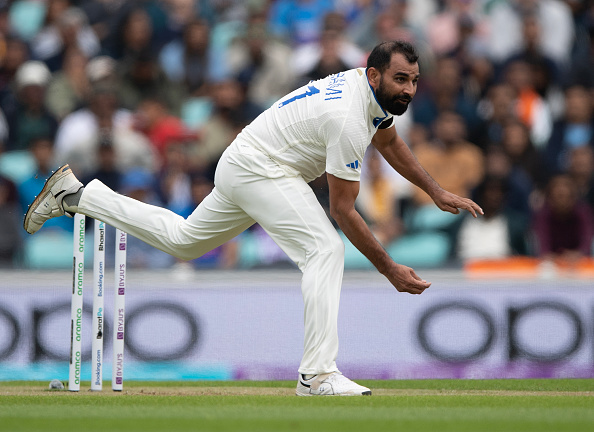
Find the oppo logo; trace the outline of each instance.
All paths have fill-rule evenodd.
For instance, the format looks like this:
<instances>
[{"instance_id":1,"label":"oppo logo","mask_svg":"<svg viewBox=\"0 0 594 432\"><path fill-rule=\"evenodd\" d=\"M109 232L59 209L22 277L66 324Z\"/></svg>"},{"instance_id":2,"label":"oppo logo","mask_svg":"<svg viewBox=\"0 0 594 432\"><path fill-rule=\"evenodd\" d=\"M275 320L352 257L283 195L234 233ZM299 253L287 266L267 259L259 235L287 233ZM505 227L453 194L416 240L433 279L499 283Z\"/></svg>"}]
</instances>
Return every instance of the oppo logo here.
<instances>
[{"instance_id":1,"label":"oppo logo","mask_svg":"<svg viewBox=\"0 0 594 432\"><path fill-rule=\"evenodd\" d=\"M416 327L417 340L422 349L431 356L444 362L467 362L484 358L497 343L504 343L506 355L509 361L524 359L539 362L555 362L569 358L578 351L585 341L585 324L577 311L566 304L556 301L537 301L518 305L512 305L495 312L475 303L465 302L446 302L435 305L427 309L421 314Z\"/></svg>"},{"instance_id":2,"label":"oppo logo","mask_svg":"<svg viewBox=\"0 0 594 432\"><path fill-rule=\"evenodd\" d=\"M200 328L197 316L184 306L176 303L150 302L127 310L125 329L125 350L133 357L141 361L171 361L181 359L193 353L200 346ZM43 308L35 308L23 316L28 318L22 324L8 308L0 306L0 361L9 358L18 347L27 344L33 344L29 361L56 360L69 360L69 340L60 334L61 323L69 323L70 313L70 303L66 302ZM76 327L80 328L81 321L89 322L82 327L91 329L92 308L87 305L77 315ZM98 335L94 333L88 337L83 333L82 361L88 361L91 357L91 339ZM111 335L108 323L113 323L111 319L102 314L102 331L106 345ZM172 333L166 338L155 338L153 329L170 328Z\"/></svg>"}]
</instances>

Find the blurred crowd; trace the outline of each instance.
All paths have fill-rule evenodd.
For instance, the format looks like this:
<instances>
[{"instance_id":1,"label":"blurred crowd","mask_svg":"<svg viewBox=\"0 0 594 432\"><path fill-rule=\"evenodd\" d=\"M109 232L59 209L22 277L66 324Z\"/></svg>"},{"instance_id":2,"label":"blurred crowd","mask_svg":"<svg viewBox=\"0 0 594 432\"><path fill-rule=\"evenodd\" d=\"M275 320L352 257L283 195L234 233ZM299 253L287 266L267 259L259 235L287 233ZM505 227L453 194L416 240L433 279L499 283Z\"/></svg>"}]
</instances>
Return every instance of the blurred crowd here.
<instances>
[{"instance_id":1,"label":"blurred crowd","mask_svg":"<svg viewBox=\"0 0 594 432\"><path fill-rule=\"evenodd\" d=\"M279 98L304 83L344 70L365 66L367 54L380 41L398 39L410 41L419 50L421 76L417 94L405 115L397 118L396 127L424 167L445 189L474 199L485 211L484 217L455 216L438 210L427 195L393 172L371 147L366 156L357 206L378 239L396 260L427 267L454 265L475 259L497 259L520 255L571 260L592 256L594 225L594 0L58 0L0 0L0 267L44 267L72 237L72 219L60 218L49 221L40 233L28 237L22 227L22 215L52 170L66 162L84 182L96 177L119 192L188 216L213 187L213 174L218 158L240 130ZM230 268L282 264L288 259L257 224L242 236L190 264L194 267ZM184 265L131 239L129 262L134 267L161 268ZM323 176L310 184L323 206L328 207L327 181ZM367 266L347 248L347 267Z\"/></svg>"}]
</instances>

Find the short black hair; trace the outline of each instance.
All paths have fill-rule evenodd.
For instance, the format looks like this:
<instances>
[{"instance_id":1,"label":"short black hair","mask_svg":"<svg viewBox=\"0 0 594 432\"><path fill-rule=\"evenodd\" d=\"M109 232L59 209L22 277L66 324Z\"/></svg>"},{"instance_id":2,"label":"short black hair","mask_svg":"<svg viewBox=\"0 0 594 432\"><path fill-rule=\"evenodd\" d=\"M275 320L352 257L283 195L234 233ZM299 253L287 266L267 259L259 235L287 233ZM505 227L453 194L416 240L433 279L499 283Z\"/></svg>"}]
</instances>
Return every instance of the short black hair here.
<instances>
[{"instance_id":1,"label":"short black hair","mask_svg":"<svg viewBox=\"0 0 594 432\"><path fill-rule=\"evenodd\" d=\"M419 56L413 45L405 41L398 40L396 41L390 41L382 42L373 49L367 60L367 68L373 67L382 73L389 67L392 55L392 54L399 53L403 55L410 64L415 64L418 60Z\"/></svg>"}]
</instances>

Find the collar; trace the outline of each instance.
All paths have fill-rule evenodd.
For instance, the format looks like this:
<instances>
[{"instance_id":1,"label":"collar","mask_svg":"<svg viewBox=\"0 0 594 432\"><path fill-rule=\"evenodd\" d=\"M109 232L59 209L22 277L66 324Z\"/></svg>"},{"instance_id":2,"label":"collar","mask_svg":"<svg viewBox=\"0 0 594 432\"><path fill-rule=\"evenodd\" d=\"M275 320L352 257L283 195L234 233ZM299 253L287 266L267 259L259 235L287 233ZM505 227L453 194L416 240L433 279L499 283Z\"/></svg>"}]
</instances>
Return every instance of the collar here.
<instances>
[{"instance_id":1,"label":"collar","mask_svg":"<svg viewBox=\"0 0 594 432\"><path fill-rule=\"evenodd\" d=\"M377 100L374 89L373 89L368 80L366 72L366 68L356 68L357 71L361 79L359 80L363 93L367 98L369 109L369 116L371 117L373 125L377 128L377 126L385 120L393 116L383 109Z\"/></svg>"}]
</instances>

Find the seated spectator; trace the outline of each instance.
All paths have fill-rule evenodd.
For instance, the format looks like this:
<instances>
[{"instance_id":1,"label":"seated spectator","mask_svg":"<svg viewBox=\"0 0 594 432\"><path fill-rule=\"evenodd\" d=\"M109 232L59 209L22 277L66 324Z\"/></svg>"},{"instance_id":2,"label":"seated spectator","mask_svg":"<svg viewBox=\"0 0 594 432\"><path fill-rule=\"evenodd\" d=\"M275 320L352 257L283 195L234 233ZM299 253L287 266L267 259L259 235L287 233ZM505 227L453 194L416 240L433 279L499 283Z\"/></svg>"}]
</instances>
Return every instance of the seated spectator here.
<instances>
[{"instance_id":1,"label":"seated spectator","mask_svg":"<svg viewBox=\"0 0 594 432\"><path fill-rule=\"evenodd\" d=\"M477 143L481 148L486 149L492 144L497 144L501 142L503 138L503 129L510 119L517 119L515 108L515 94L514 89L508 84L500 83L494 85L489 88L485 97L478 104L477 111L482 123L480 127L480 138Z\"/></svg>"},{"instance_id":2,"label":"seated spectator","mask_svg":"<svg viewBox=\"0 0 594 432\"><path fill-rule=\"evenodd\" d=\"M46 24L36 36L31 44L33 57L44 62L53 73L62 67L65 53L72 49L79 49L88 59L100 53L100 45L99 40L88 23L87 16L77 7L68 7L68 1L60 0L50 0Z\"/></svg>"},{"instance_id":3,"label":"seated spectator","mask_svg":"<svg viewBox=\"0 0 594 432\"><path fill-rule=\"evenodd\" d=\"M594 88L594 74L591 73L594 68L594 18L590 12L590 17L585 19L584 31L582 37L577 41L568 73L564 82L569 85L580 85L589 88ZM587 16L588 13L583 14Z\"/></svg>"},{"instance_id":4,"label":"seated spectator","mask_svg":"<svg viewBox=\"0 0 594 432\"><path fill-rule=\"evenodd\" d=\"M65 53L63 65L62 69L56 71L48 86L46 96L46 102L48 109L57 119L61 120L67 115L76 110L82 108L87 98L89 90L89 82L86 71L87 63L87 58L82 52L75 48Z\"/></svg>"},{"instance_id":5,"label":"seated spectator","mask_svg":"<svg viewBox=\"0 0 594 432\"><path fill-rule=\"evenodd\" d=\"M479 5L475 2L464 0L449 0L444 2L444 10L432 17L427 24L426 29L427 39L433 52L440 56L455 53L460 54L463 50L478 48L479 45L485 45L481 49L486 50L487 41L486 34L486 24L481 13Z\"/></svg>"},{"instance_id":6,"label":"seated spectator","mask_svg":"<svg viewBox=\"0 0 594 432\"><path fill-rule=\"evenodd\" d=\"M465 139L465 126L462 117L451 111L443 111L434 123L434 140L418 144L413 150L418 160L425 169L441 186L454 193L469 198L473 189L479 184L483 177L484 167L483 154L479 148ZM455 242L455 238L461 219L449 213L444 213L434 206L430 197L423 191L415 186L412 193L412 208L404 213L404 219L407 231L430 232L444 232L451 246Z\"/></svg>"},{"instance_id":7,"label":"seated spectator","mask_svg":"<svg viewBox=\"0 0 594 432\"><path fill-rule=\"evenodd\" d=\"M116 153L110 135L101 135L99 138L99 146L97 150L97 159L92 171L85 177L81 179L84 185L96 178L115 191L121 191L122 172L118 168L116 161Z\"/></svg>"},{"instance_id":8,"label":"seated spectator","mask_svg":"<svg viewBox=\"0 0 594 432\"><path fill-rule=\"evenodd\" d=\"M444 188L460 196L469 197L472 191L482 179L484 171L484 158L479 148L473 144L465 140L465 126L462 117L451 111L445 111L440 114L434 125L435 140L417 145L413 150L420 163L435 180ZM432 203L431 198L420 189L415 187L413 199L417 205L426 205Z\"/></svg>"},{"instance_id":9,"label":"seated spectator","mask_svg":"<svg viewBox=\"0 0 594 432\"><path fill-rule=\"evenodd\" d=\"M339 73L343 71L351 69L356 66L360 66L360 64L348 66L340 56L340 37L337 32L330 30L325 30L322 34L319 42L320 54L319 58L316 63L305 69L296 82L296 87L304 85L311 81L319 80L329 75ZM298 65L295 65L297 70Z\"/></svg>"},{"instance_id":10,"label":"seated spectator","mask_svg":"<svg viewBox=\"0 0 594 432\"><path fill-rule=\"evenodd\" d=\"M464 261L478 259L501 259L517 254L526 255L528 251L526 237L526 231L529 226L529 218L515 212L506 206L507 184L505 179L494 177L486 177L476 190L474 196L475 202L484 210L484 215L479 218L465 217L458 233L458 256Z\"/></svg>"},{"instance_id":11,"label":"seated spectator","mask_svg":"<svg viewBox=\"0 0 594 432\"><path fill-rule=\"evenodd\" d=\"M19 68L15 76L17 103L13 110L5 112L9 130L9 135L6 150L27 150L30 142L35 138L42 136L53 138L55 136L58 124L55 118L49 112L45 106L45 94L47 86L51 78L51 73L42 62L34 61L28 61Z\"/></svg>"},{"instance_id":12,"label":"seated spectator","mask_svg":"<svg viewBox=\"0 0 594 432\"><path fill-rule=\"evenodd\" d=\"M332 0L320 0L316 1L302 0L280 0L272 3L270 11L269 26L274 35L283 39L292 46L298 46L305 43L310 43L318 40L323 27L323 20L326 14L334 10L334 6Z\"/></svg>"},{"instance_id":13,"label":"seated spectator","mask_svg":"<svg viewBox=\"0 0 594 432\"><path fill-rule=\"evenodd\" d=\"M22 244L21 233L21 217L22 213L18 202L18 196L16 187L13 182L0 174L0 268L10 268L15 266Z\"/></svg>"},{"instance_id":14,"label":"seated spectator","mask_svg":"<svg viewBox=\"0 0 594 432\"><path fill-rule=\"evenodd\" d=\"M295 73L291 67L290 60L292 51L288 46L270 37L265 27L261 24L251 24L243 37L238 39L231 44L228 55L230 72L247 88L247 97L249 101L263 107L269 107L273 102L287 94L294 89Z\"/></svg>"},{"instance_id":15,"label":"seated spectator","mask_svg":"<svg viewBox=\"0 0 594 432\"><path fill-rule=\"evenodd\" d=\"M552 178L548 185L545 204L535 215L533 222L533 228L535 236L538 256L549 259L559 259L573 262L582 256L590 256L592 252L592 242L594 231L592 210L584 203L579 201L576 186L569 175L561 174Z\"/></svg>"},{"instance_id":16,"label":"seated spectator","mask_svg":"<svg viewBox=\"0 0 594 432\"><path fill-rule=\"evenodd\" d=\"M364 0L362 1L338 2L337 9L344 15L347 25L346 34L349 40L350 40L365 51L370 52L377 43L379 43L374 31L377 17L387 8L382 0ZM406 1L397 1L402 10L406 7Z\"/></svg>"},{"instance_id":17,"label":"seated spectator","mask_svg":"<svg viewBox=\"0 0 594 432\"><path fill-rule=\"evenodd\" d=\"M539 152L535 148L531 140L529 131L525 124L517 120L510 120L505 126L503 132L503 138L501 144L504 151L508 156L512 166L512 170L517 171L517 175L527 178L530 183L532 183L531 189L544 190L550 176L550 172Z\"/></svg>"},{"instance_id":18,"label":"seated spectator","mask_svg":"<svg viewBox=\"0 0 594 432\"><path fill-rule=\"evenodd\" d=\"M241 130L262 112L262 108L246 100L244 89L237 80L228 79L217 82L212 85L211 94L213 108L210 116L200 131L200 140L189 149L191 161L191 170L203 172L215 165L223 152L234 139Z\"/></svg>"},{"instance_id":19,"label":"seated spectator","mask_svg":"<svg viewBox=\"0 0 594 432\"><path fill-rule=\"evenodd\" d=\"M117 169L124 172L132 168L142 168L153 172L156 167L156 159L148 139L133 129L131 112L118 108L117 89L109 84L97 84L92 87L88 108L84 108L69 115L63 120L57 133L55 145L56 161L60 163L69 163L72 169L81 177L85 177L97 169L97 153L101 143L108 139L112 144L116 155Z\"/></svg>"},{"instance_id":20,"label":"seated spectator","mask_svg":"<svg viewBox=\"0 0 594 432\"><path fill-rule=\"evenodd\" d=\"M553 129L551 136L546 149L547 160L555 170L560 171L567 169L569 161L569 154L572 149L585 146L590 146L594 148L594 106L592 102L592 97L588 89L581 86L571 86L565 90L565 113L564 117L555 123Z\"/></svg>"},{"instance_id":21,"label":"seated spectator","mask_svg":"<svg viewBox=\"0 0 594 432\"><path fill-rule=\"evenodd\" d=\"M4 48L4 52L1 57L0 66L0 108L5 112L9 112L14 110L17 103L16 98L16 86L14 82L14 78L18 69L24 63L29 59L29 55L28 48L25 42L15 37L4 37L2 41Z\"/></svg>"},{"instance_id":22,"label":"seated spectator","mask_svg":"<svg viewBox=\"0 0 594 432\"><path fill-rule=\"evenodd\" d=\"M42 189L46 180L52 173L55 168L54 159L53 142L48 138L44 137L40 137L32 140L29 146L29 150L36 164L36 169L34 174L18 185L19 197L22 210L24 213L30 204L32 203L37 195ZM54 218L46 222L47 228L57 229L71 232L73 228L73 219L69 218Z\"/></svg>"},{"instance_id":23,"label":"seated spectator","mask_svg":"<svg viewBox=\"0 0 594 432\"><path fill-rule=\"evenodd\" d=\"M462 85L462 73L460 65L454 58L444 57L437 60L436 67L428 81L429 91L417 95L412 103L414 121L430 128L443 111L453 111L462 117L468 131L468 135L474 139L480 125L474 100L464 93L464 89Z\"/></svg>"},{"instance_id":24,"label":"seated spectator","mask_svg":"<svg viewBox=\"0 0 594 432\"><path fill-rule=\"evenodd\" d=\"M126 68L126 63L131 59L137 57L140 53L161 48L153 45L155 35L151 18L147 11L140 5L136 2L125 2L129 3L129 7L124 6L121 15L117 21L116 28L112 31L113 35L112 41L108 47L108 55L123 63Z\"/></svg>"},{"instance_id":25,"label":"seated spectator","mask_svg":"<svg viewBox=\"0 0 594 432\"><path fill-rule=\"evenodd\" d=\"M127 62L121 63L120 74L120 85L118 90L119 100L123 107L132 110L136 109L140 102L147 97L159 99L165 103L172 113L179 115L182 103L185 97L181 86L170 80L162 70L158 62L156 55L148 50L129 58Z\"/></svg>"},{"instance_id":26,"label":"seated spectator","mask_svg":"<svg viewBox=\"0 0 594 432\"><path fill-rule=\"evenodd\" d=\"M520 120L530 129L531 138L535 146L539 149L543 149L551 135L553 119L550 108L546 100L538 94L535 88L534 75L530 64L523 60L517 60L508 64L503 72L505 82L511 86L515 93L515 113Z\"/></svg>"},{"instance_id":27,"label":"seated spectator","mask_svg":"<svg viewBox=\"0 0 594 432\"><path fill-rule=\"evenodd\" d=\"M158 153L161 163L166 155L168 145L196 139L196 134L187 129L181 119L171 114L167 108L166 103L155 97L148 97L141 102L136 110L135 119L135 125L138 130L147 136L156 152Z\"/></svg>"},{"instance_id":28,"label":"seated spectator","mask_svg":"<svg viewBox=\"0 0 594 432\"><path fill-rule=\"evenodd\" d=\"M489 15L490 33L489 39L491 58L497 62L501 62L510 57L516 48L522 45L522 18L528 15L535 16L541 27L547 29L539 36L539 48L543 53L551 58L560 66L567 64L574 38L574 24L569 7L564 1L554 0L511 0L507 1L495 2Z\"/></svg>"},{"instance_id":29,"label":"seated spectator","mask_svg":"<svg viewBox=\"0 0 594 432\"><path fill-rule=\"evenodd\" d=\"M324 16L323 26L318 39L313 42L301 45L294 49L291 61L291 67L300 79L296 83L295 88L305 84L310 80L315 80L323 78L331 74L336 73L365 65L365 55L363 51L346 38L345 33L346 23L344 18L340 13L332 12Z\"/></svg>"},{"instance_id":30,"label":"seated spectator","mask_svg":"<svg viewBox=\"0 0 594 432\"><path fill-rule=\"evenodd\" d=\"M527 218L530 218L533 206L531 196L533 189L533 183L523 170L513 170L513 165L508 155L500 145L492 145L487 150L485 156L485 176L504 179L506 183L506 207L522 215Z\"/></svg>"},{"instance_id":31,"label":"seated spectator","mask_svg":"<svg viewBox=\"0 0 594 432\"><path fill-rule=\"evenodd\" d=\"M175 262L173 257L161 251L150 246L146 243L132 236L129 236L127 247L127 265L131 268L159 269L168 268ZM135 168L126 171L122 177L121 182L121 193L134 199L150 204L157 205L161 205L155 192L154 176L148 171L142 169Z\"/></svg>"},{"instance_id":32,"label":"seated spectator","mask_svg":"<svg viewBox=\"0 0 594 432\"><path fill-rule=\"evenodd\" d=\"M402 224L398 212L398 206L396 188L395 183L387 176L383 170L382 158L374 148L370 147L365 157L366 161L366 175L361 179L360 190L356 204L377 240L383 245L387 245L393 241L402 231Z\"/></svg>"},{"instance_id":33,"label":"seated spectator","mask_svg":"<svg viewBox=\"0 0 594 432\"><path fill-rule=\"evenodd\" d=\"M569 156L569 166L567 171L568 175L572 178L576 186L577 192L579 199L585 202L594 210L594 149L589 146L584 146L571 149Z\"/></svg>"},{"instance_id":34,"label":"seated spectator","mask_svg":"<svg viewBox=\"0 0 594 432\"><path fill-rule=\"evenodd\" d=\"M213 53L212 52L210 36L211 30L207 22L203 20L194 20L186 25L181 40L175 39L163 47L159 55L159 62L162 69L170 80L184 86L186 91L195 97L204 96L207 92L207 85L214 77Z\"/></svg>"},{"instance_id":35,"label":"seated spectator","mask_svg":"<svg viewBox=\"0 0 594 432\"><path fill-rule=\"evenodd\" d=\"M187 146L183 143L179 142L175 143L171 142L165 149L163 161L158 177L157 189L161 200L167 208L178 214L183 214L187 216L194 210L195 206L192 200L191 181L189 170L189 162L187 152Z\"/></svg>"},{"instance_id":36,"label":"seated spectator","mask_svg":"<svg viewBox=\"0 0 594 432\"><path fill-rule=\"evenodd\" d=\"M523 44L505 63L512 63L516 61L524 61L530 65L533 77L534 88L539 95L547 99L559 93L558 87L561 80L560 71L555 62L543 52L540 43L541 34L543 30L536 16L528 14L522 18ZM555 107L550 105L552 110Z\"/></svg>"},{"instance_id":37,"label":"seated spectator","mask_svg":"<svg viewBox=\"0 0 594 432\"><path fill-rule=\"evenodd\" d=\"M76 2L87 17L90 25L97 37L104 53L108 53L112 55L116 45L120 44L118 32L118 26L130 9L134 7L134 2L126 2L118 0L84 0Z\"/></svg>"},{"instance_id":38,"label":"seated spectator","mask_svg":"<svg viewBox=\"0 0 594 432\"><path fill-rule=\"evenodd\" d=\"M406 0L400 0L389 2L384 2L380 0L370 1L357 1L354 7L359 9L354 16L352 11L344 11L348 26L346 33L350 40L365 51L369 52L378 44L387 40L404 40L414 44L422 39L422 33L409 22L409 9L413 2ZM424 46L416 46L420 51L424 51Z\"/></svg>"}]
</instances>

